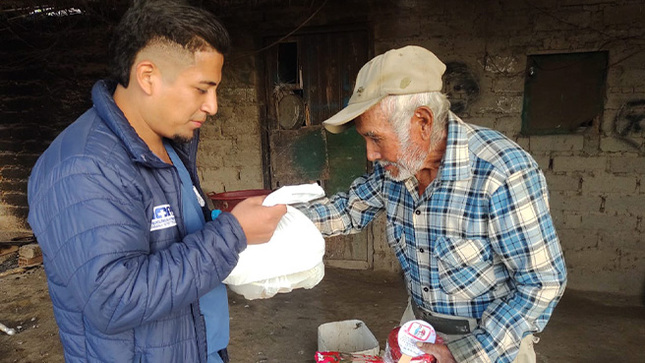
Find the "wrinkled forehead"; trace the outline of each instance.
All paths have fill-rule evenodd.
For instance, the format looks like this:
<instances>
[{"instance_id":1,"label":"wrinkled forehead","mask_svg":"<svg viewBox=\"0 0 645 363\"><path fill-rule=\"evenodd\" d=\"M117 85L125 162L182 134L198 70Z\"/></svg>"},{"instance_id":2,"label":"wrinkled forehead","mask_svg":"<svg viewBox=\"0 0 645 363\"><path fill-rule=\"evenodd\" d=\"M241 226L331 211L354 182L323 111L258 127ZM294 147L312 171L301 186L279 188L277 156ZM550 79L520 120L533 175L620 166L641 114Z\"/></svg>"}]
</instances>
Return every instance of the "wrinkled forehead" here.
<instances>
[{"instance_id":1,"label":"wrinkled forehead","mask_svg":"<svg viewBox=\"0 0 645 363\"><path fill-rule=\"evenodd\" d=\"M376 133L384 133L392 131L392 128L387 115L385 111L377 104L366 111L355 119L356 128L359 133L364 134L369 132Z\"/></svg>"}]
</instances>

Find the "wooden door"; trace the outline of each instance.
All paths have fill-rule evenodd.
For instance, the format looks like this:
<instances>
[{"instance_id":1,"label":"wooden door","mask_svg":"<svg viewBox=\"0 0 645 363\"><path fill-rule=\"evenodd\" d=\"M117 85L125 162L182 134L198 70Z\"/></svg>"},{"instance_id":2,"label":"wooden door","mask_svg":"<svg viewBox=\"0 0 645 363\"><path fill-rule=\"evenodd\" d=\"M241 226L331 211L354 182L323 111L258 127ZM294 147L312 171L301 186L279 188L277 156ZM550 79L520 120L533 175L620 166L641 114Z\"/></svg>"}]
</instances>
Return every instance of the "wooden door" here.
<instances>
[{"instance_id":1,"label":"wooden door","mask_svg":"<svg viewBox=\"0 0 645 363\"><path fill-rule=\"evenodd\" d=\"M358 29L319 32L318 31L294 36L271 48L266 58L268 151L270 170L269 180L272 188L302 183L319 182L329 196L339 191L346 191L353 180L367 171L368 164L363 140L353 127L340 134L331 134L322 127L322 122L345 106L351 95L358 70L368 61L368 31ZM372 266L372 246L368 231L364 231L360 234L328 238L325 259L327 264L344 268L363 269ZM276 40L266 39L269 43Z\"/></svg>"}]
</instances>

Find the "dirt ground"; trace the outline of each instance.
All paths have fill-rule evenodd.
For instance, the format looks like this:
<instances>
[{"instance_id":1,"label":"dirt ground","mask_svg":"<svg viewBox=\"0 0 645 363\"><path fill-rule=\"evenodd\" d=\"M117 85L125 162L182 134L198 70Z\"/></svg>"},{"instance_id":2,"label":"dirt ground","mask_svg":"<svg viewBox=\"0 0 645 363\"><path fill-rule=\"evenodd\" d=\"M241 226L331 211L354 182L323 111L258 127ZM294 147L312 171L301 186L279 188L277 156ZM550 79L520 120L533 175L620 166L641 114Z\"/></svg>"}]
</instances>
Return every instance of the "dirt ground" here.
<instances>
[{"instance_id":1,"label":"dirt ground","mask_svg":"<svg viewBox=\"0 0 645 363\"><path fill-rule=\"evenodd\" d=\"M270 299L249 301L234 293L229 293L231 320L231 342L229 348L232 361L238 363L314 363L314 354L317 348L317 327L323 323L351 319L361 319L374 334L383 350L389 331L396 326L407 302L400 276L369 271L351 271L328 268L322 283L310 290L296 290L287 294L280 294ZM645 335L645 308L638 299L587 293L568 290L536 347L539 362L645 362L645 351L642 347ZM15 336L0 333L0 362L63 362L62 351L46 286L45 274L41 266L24 272L0 278L0 322L19 331Z\"/></svg>"}]
</instances>

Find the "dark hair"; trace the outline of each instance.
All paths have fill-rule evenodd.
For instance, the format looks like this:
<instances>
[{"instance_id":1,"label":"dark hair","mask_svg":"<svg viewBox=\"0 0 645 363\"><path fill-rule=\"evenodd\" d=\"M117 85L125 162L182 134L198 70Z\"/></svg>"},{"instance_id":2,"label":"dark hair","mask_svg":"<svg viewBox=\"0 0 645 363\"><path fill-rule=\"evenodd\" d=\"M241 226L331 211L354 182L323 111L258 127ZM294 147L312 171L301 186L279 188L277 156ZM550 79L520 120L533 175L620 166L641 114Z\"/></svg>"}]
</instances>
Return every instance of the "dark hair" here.
<instances>
[{"instance_id":1,"label":"dark hair","mask_svg":"<svg viewBox=\"0 0 645 363\"><path fill-rule=\"evenodd\" d=\"M210 47L224 55L230 50L230 40L228 32L211 12L176 1L144 0L136 2L128 9L115 29L110 49L112 54L111 77L125 87L128 86L131 67L133 66L137 53L152 41L168 41L179 45L194 53L195 52Z\"/></svg>"}]
</instances>

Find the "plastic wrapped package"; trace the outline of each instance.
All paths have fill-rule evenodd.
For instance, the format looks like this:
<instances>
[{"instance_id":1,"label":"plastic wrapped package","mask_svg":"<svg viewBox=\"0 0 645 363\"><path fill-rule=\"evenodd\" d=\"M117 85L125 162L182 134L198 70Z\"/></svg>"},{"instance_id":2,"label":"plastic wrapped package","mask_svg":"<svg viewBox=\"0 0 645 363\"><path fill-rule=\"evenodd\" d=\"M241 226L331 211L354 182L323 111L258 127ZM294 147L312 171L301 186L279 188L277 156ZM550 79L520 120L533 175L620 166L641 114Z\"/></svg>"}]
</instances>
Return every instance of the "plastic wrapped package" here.
<instances>
[{"instance_id":1,"label":"plastic wrapped package","mask_svg":"<svg viewBox=\"0 0 645 363\"><path fill-rule=\"evenodd\" d=\"M287 205L287 212L280 221L273 236L267 243L255 245L249 245L246 250L240 253L238 264L223 282L228 285L231 290L242 295L249 300L272 297L279 293L286 293L298 288L311 288L318 284L324 276L324 269L323 258L325 251L325 242L320 232L310 219L297 209ZM268 206L278 204L285 204L306 202L324 196L324 192L321 187L316 184L303 185L282 187L265 198L263 205Z\"/></svg>"},{"instance_id":2,"label":"plastic wrapped package","mask_svg":"<svg viewBox=\"0 0 645 363\"><path fill-rule=\"evenodd\" d=\"M397 363L401 359L402 355L398 340L399 333L401 326L395 328L389 333L385 349L383 355L383 363ZM436 363L434 356L427 354L423 354L425 355L418 356L411 359L410 363Z\"/></svg>"},{"instance_id":3,"label":"plastic wrapped package","mask_svg":"<svg viewBox=\"0 0 645 363\"><path fill-rule=\"evenodd\" d=\"M242 295L248 300L269 298L274 296L279 293L286 293L290 292L294 289L299 288L311 289L319 283L324 276L324 263L321 262L313 268L308 270L287 275L279 276L267 279L239 285L228 285L231 290L238 294Z\"/></svg>"}]
</instances>

